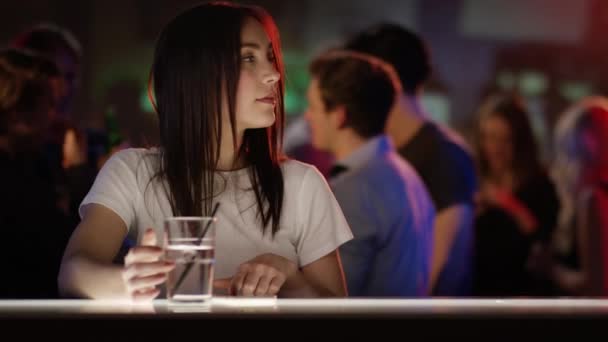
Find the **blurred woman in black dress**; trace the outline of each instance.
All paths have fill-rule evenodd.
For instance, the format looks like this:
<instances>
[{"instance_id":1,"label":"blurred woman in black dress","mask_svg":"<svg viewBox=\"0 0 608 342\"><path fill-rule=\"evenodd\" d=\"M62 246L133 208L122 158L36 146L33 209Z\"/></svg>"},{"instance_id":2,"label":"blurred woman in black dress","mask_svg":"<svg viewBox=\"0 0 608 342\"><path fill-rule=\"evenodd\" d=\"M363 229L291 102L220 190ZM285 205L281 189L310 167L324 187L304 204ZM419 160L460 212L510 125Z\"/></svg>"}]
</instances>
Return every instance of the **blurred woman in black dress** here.
<instances>
[{"instance_id":1,"label":"blurred woman in black dress","mask_svg":"<svg viewBox=\"0 0 608 342\"><path fill-rule=\"evenodd\" d=\"M536 143L525 106L520 98L514 95L492 96L480 108L476 129L475 142L480 183L480 190L476 197L477 201L475 256L475 271L474 294L478 296L506 297L515 296L540 296L552 294L550 283L535 276L528 268L528 262L532 251L548 244L557 220L559 202L555 188L540 162Z\"/></svg>"}]
</instances>

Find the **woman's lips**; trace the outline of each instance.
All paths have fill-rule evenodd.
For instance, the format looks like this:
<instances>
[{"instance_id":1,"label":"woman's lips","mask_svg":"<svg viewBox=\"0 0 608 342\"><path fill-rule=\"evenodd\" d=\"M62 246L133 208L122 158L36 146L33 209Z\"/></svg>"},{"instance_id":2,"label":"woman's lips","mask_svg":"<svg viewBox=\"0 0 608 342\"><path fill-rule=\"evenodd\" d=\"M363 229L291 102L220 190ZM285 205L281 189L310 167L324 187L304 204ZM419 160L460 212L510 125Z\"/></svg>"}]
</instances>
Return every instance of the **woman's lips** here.
<instances>
[{"instance_id":1,"label":"woman's lips","mask_svg":"<svg viewBox=\"0 0 608 342\"><path fill-rule=\"evenodd\" d=\"M260 98L256 100L256 101L273 105L277 104L276 103L276 99L273 97L263 97L265 98Z\"/></svg>"}]
</instances>

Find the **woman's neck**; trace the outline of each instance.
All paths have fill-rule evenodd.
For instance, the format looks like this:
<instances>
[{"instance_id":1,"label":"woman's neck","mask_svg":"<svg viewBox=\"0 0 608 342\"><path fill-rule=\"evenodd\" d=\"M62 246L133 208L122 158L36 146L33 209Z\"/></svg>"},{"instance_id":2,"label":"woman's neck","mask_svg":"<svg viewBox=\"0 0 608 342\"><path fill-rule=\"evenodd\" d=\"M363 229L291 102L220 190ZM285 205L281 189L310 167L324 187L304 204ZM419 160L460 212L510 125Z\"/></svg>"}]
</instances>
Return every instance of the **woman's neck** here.
<instances>
[{"instance_id":1,"label":"woman's neck","mask_svg":"<svg viewBox=\"0 0 608 342\"><path fill-rule=\"evenodd\" d=\"M215 168L220 171L229 171L245 167L246 162L240 154L243 138L244 132L238 133L237 131L237 135L236 148L231 132L222 133L222 137L220 147L220 153L218 162Z\"/></svg>"},{"instance_id":2,"label":"woman's neck","mask_svg":"<svg viewBox=\"0 0 608 342\"><path fill-rule=\"evenodd\" d=\"M491 173L487 179L490 182L502 188L507 189L511 189L511 190L515 188L515 178L514 173L508 170L504 170L502 171L496 171Z\"/></svg>"}]
</instances>

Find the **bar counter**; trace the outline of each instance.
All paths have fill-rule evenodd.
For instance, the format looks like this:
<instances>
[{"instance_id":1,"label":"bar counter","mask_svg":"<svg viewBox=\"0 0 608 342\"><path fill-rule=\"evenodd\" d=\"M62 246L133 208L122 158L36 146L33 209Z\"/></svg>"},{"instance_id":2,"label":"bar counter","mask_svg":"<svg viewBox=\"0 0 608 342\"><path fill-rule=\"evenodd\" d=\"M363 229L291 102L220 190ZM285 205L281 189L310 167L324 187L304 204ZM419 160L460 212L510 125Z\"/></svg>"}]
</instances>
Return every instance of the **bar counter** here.
<instances>
[{"instance_id":1,"label":"bar counter","mask_svg":"<svg viewBox=\"0 0 608 342\"><path fill-rule=\"evenodd\" d=\"M370 320L397 322L396 327L411 332L418 330L432 335L445 334L452 336L490 331L495 335L498 331L503 336L516 334L523 329L532 329L546 337L557 333L579 331L583 323L583 329L599 328L605 332L608 328L608 300L589 299L376 299L291 299L214 297L208 306L169 306L166 300L158 300L145 304L135 304L123 301L79 300L0 300L0 324L3 328L10 327L11 322L28 322L27 326L36 327L35 323L50 322L55 330L60 330L64 327L74 327L75 320L84 326L101 322L110 322L116 326L123 325L133 332L159 335L163 327L178 325L171 333L205 329L227 330L222 324L207 324L206 320L215 322L225 320L240 321L229 334L233 335L246 335L250 332L247 322L266 320L295 321L299 328L298 333L304 336L315 333L314 325L301 324L303 320L323 321L340 326L340 330L354 334L361 329L370 326L366 323ZM146 328L137 330L137 326Z\"/></svg>"}]
</instances>

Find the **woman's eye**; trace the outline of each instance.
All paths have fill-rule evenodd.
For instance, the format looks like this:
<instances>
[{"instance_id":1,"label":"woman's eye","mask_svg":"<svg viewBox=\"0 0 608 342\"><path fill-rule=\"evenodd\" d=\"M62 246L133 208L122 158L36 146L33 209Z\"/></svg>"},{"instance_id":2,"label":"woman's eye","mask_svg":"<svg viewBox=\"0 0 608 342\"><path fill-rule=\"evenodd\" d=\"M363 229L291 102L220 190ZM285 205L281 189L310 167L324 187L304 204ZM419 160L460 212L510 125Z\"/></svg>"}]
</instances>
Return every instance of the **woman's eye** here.
<instances>
[{"instance_id":1,"label":"woman's eye","mask_svg":"<svg viewBox=\"0 0 608 342\"><path fill-rule=\"evenodd\" d=\"M245 62L253 62L255 60L253 56L245 56L241 59Z\"/></svg>"}]
</instances>

